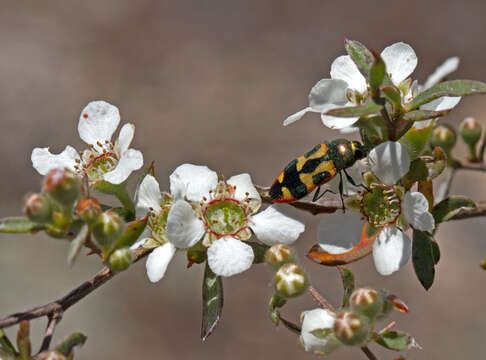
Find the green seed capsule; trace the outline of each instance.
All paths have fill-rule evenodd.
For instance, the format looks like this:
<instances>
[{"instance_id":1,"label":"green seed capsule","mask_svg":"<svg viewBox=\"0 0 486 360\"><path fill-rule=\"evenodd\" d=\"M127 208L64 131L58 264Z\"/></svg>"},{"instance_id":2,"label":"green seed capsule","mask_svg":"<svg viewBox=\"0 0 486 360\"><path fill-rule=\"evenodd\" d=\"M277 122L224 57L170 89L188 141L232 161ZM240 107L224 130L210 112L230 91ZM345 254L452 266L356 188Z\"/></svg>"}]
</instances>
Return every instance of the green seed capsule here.
<instances>
[{"instance_id":1,"label":"green seed capsule","mask_svg":"<svg viewBox=\"0 0 486 360\"><path fill-rule=\"evenodd\" d=\"M119 272L126 270L132 263L133 259L132 257L132 253L129 248L122 248L114 251L111 255L109 259L109 266L112 271Z\"/></svg>"}]
</instances>

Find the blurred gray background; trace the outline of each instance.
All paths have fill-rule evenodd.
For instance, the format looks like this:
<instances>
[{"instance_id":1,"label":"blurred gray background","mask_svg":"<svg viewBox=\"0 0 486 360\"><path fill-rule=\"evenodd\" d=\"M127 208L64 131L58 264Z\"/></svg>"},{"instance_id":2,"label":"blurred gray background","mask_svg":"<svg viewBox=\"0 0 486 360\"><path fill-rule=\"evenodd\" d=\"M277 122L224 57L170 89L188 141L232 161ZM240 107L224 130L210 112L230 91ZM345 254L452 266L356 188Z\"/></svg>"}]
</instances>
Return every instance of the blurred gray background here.
<instances>
[{"instance_id":1,"label":"blurred gray background","mask_svg":"<svg viewBox=\"0 0 486 360\"><path fill-rule=\"evenodd\" d=\"M454 78L486 80L485 1L422 1L350 1L284 0L264 1L183 0L175 1L121 0L99 1L0 1L0 172L0 216L21 214L21 200L26 191L38 191L41 178L31 167L30 154L34 146L49 146L57 153L67 144L83 149L76 128L80 111L90 100L103 99L119 106L123 121L136 123L135 148L143 150L146 162L155 160L157 176L163 189L168 187L168 174L182 162L206 164L228 176L249 171L257 184L268 185L289 160L322 141L339 135L323 127L316 113L285 129L280 124L285 117L307 105L307 92L320 78L327 77L333 58L344 53L343 38L357 39L377 50L397 41L409 42L417 52L420 61L414 76L422 82L446 57L458 55L462 63ZM299 347L295 336L282 328L275 328L267 318L271 273L262 265L224 281L226 298L222 322L206 343L200 343L200 289L203 268L196 266L186 271L183 255L169 269L165 279L155 285L148 282L142 262L114 279L67 312L55 333L54 344L74 330L88 334L88 343L78 351L78 359L297 359L313 358ZM408 359L478 359L486 350L485 273L477 265L486 253L483 218L443 225L437 235L442 251L435 283L429 292L423 291L409 263L403 270L387 278L378 276L370 258L352 265L360 284L386 288L403 298L412 309L409 315L394 313L400 329L412 332L424 349L409 351ZM4 316L60 297L100 268L98 259L82 256L71 270L64 261L69 244L43 236L12 236L4 234L0 236L0 316ZM321 218L308 217L308 230L297 244L301 259L316 287L335 304L340 302L341 290L337 271L314 264L303 255L315 242L316 225ZM483 177L475 174L459 174L452 192L480 198L486 197ZM484 123L485 98L465 98L447 121L457 125L464 116L474 116ZM317 306L306 296L290 302L282 312L289 318L297 320L299 312ZM336 352L334 359L364 359L364 355L355 349ZM45 325L45 318L32 322L36 351ZM373 347L380 359L393 359L398 355Z\"/></svg>"}]
</instances>

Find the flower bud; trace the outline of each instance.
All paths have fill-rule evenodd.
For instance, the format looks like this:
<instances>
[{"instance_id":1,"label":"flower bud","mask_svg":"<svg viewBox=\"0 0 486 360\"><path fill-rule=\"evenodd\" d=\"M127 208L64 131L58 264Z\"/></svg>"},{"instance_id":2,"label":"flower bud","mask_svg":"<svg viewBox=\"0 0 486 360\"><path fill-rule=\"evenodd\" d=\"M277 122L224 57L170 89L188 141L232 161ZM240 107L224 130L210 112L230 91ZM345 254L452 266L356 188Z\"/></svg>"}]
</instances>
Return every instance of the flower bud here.
<instances>
[{"instance_id":1,"label":"flower bud","mask_svg":"<svg viewBox=\"0 0 486 360\"><path fill-rule=\"evenodd\" d=\"M338 340L345 345L354 346L362 345L368 341L370 337L372 328L368 319L364 316L352 311L343 311L338 315L334 324L334 331Z\"/></svg>"},{"instance_id":2,"label":"flower bud","mask_svg":"<svg viewBox=\"0 0 486 360\"><path fill-rule=\"evenodd\" d=\"M42 194L31 193L26 196L24 200L24 211L28 218L34 222L45 223L49 222L52 217L52 211L51 204L48 199Z\"/></svg>"},{"instance_id":3,"label":"flower bud","mask_svg":"<svg viewBox=\"0 0 486 360\"><path fill-rule=\"evenodd\" d=\"M87 223L91 223L95 221L101 213L102 211L101 207L98 201L94 198L83 198L78 201L76 208L76 212L81 219Z\"/></svg>"},{"instance_id":4,"label":"flower bud","mask_svg":"<svg viewBox=\"0 0 486 360\"><path fill-rule=\"evenodd\" d=\"M54 169L49 172L45 178L43 188L43 192L49 194L50 196L61 204L67 206L72 205L79 196L81 192L81 182L79 177L69 170L58 169Z\"/></svg>"},{"instance_id":5,"label":"flower bud","mask_svg":"<svg viewBox=\"0 0 486 360\"><path fill-rule=\"evenodd\" d=\"M474 118L470 117L466 117L461 123L459 128L461 136L463 140L468 146L470 151L471 159L473 161L477 161L477 154L476 147L481 137L483 128L481 124L477 122Z\"/></svg>"},{"instance_id":6,"label":"flower bud","mask_svg":"<svg viewBox=\"0 0 486 360\"><path fill-rule=\"evenodd\" d=\"M334 333L333 328L335 320L335 314L327 309L322 309L318 308L313 310L303 312L301 316L302 326L300 340L299 338L301 344L307 352L311 352L316 355L325 355L329 354L335 350L340 346L340 342L337 339Z\"/></svg>"},{"instance_id":7,"label":"flower bud","mask_svg":"<svg viewBox=\"0 0 486 360\"><path fill-rule=\"evenodd\" d=\"M120 272L126 270L132 263L133 259L131 250L128 248L122 248L114 251L111 255L109 259L109 267L112 271L116 272Z\"/></svg>"},{"instance_id":8,"label":"flower bud","mask_svg":"<svg viewBox=\"0 0 486 360\"><path fill-rule=\"evenodd\" d=\"M361 288L354 290L350 298L350 302L352 310L367 317L372 320L380 313L383 307L383 300L379 295L377 291L371 288Z\"/></svg>"},{"instance_id":9,"label":"flower bud","mask_svg":"<svg viewBox=\"0 0 486 360\"><path fill-rule=\"evenodd\" d=\"M118 214L113 211L108 210L100 215L93 226L92 232L99 245L104 248L106 248L111 245L116 238L121 234L123 222L121 218Z\"/></svg>"},{"instance_id":10,"label":"flower bud","mask_svg":"<svg viewBox=\"0 0 486 360\"><path fill-rule=\"evenodd\" d=\"M439 146L447 153L451 151L455 145L457 140L457 136L455 131L450 125L446 124L442 124L434 127L432 131L432 135L430 141L432 148Z\"/></svg>"},{"instance_id":11,"label":"flower bud","mask_svg":"<svg viewBox=\"0 0 486 360\"><path fill-rule=\"evenodd\" d=\"M277 270L284 264L292 262L294 258L291 248L289 246L282 244L275 244L266 251L265 256L265 260L268 265L274 269Z\"/></svg>"},{"instance_id":12,"label":"flower bud","mask_svg":"<svg viewBox=\"0 0 486 360\"><path fill-rule=\"evenodd\" d=\"M298 265L289 263L282 265L275 275L273 281L275 288L276 292L280 295L287 298L291 298L296 297L304 293L308 286L307 277L305 271Z\"/></svg>"}]
</instances>

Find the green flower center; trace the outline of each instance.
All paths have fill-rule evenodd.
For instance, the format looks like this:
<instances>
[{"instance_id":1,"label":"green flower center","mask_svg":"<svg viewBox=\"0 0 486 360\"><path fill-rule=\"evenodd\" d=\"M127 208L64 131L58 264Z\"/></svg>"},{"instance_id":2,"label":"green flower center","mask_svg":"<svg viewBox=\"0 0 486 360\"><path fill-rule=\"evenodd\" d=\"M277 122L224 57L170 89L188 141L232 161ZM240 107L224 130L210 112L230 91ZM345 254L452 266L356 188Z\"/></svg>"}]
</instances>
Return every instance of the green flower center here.
<instances>
[{"instance_id":1,"label":"green flower center","mask_svg":"<svg viewBox=\"0 0 486 360\"><path fill-rule=\"evenodd\" d=\"M401 207L401 203L395 189L391 186L379 185L380 186L373 187L370 192L365 193L363 197L361 206L363 215L367 217L369 223L379 227L395 222L400 214Z\"/></svg>"},{"instance_id":2,"label":"green flower center","mask_svg":"<svg viewBox=\"0 0 486 360\"><path fill-rule=\"evenodd\" d=\"M162 211L157 213L150 213L148 221L148 225L152 233L152 238L162 244L166 243L168 241L167 234L167 219L170 208L169 206L162 206Z\"/></svg>"},{"instance_id":3,"label":"green flower center","mask_svg":"<svg viewBox=\"0 0 486 360\"><path fill-rule=\"evenodd\" d=\"M230 235L234 235L247 226L247 216L245 211L237 200L229 199L224 199L220 200L215 200L207 205L203 215L203 216L207 229L219 236Z\"/></svg>"},{"instance_id":4,"label":"green flower center","mask_svg":"<svg viewBox=\"0 0 486 360\"><path fill-rule=\"evenodd\" d=\"M104 174L109 172L115 169L119 161L116 155L111 152L107 152L109 153L104 153L98 156L93 158L87 165L85 169L87 175L89 180L94 181L102 180Z\"/></svg>"}]
</instances>

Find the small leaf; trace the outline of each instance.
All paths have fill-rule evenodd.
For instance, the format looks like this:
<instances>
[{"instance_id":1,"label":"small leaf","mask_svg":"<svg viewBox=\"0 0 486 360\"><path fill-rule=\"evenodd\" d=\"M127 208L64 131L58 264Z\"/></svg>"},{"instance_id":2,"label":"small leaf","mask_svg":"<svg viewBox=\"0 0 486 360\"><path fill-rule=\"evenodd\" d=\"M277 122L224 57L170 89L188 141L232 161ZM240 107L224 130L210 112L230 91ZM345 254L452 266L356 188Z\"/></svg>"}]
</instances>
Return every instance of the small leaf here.
<instances>
[{"instance_id":1,"label":"small leaf","mask_svg":"<svg viewBox=\"0 0 486 360\"><path fill-rule=\"evenodd\" d=\"M357 41L345 39L345 48L348 54L355 63L362 74L367 78L368 78L371 68L374 62L374 57L370 50L365 47L364 45Z\"/></svg>"},{"instance_id":2,"label":"small leaf","mask_svg":"<svg viewBox=\"0 0 486 360\"><path fill-rule=\"evenodd\" d=\"M408 350L412 348L421 348L417 343L413 337L408 334L395 331L389 331L381 333L375 338L375 342L380 345L390 350L399 351L404 351Z\"/></svg>"},{"instance_id":3,"label":"small leaf","mask_svg":"<svg viewBox=\"0 0 486 360\"><path fill-rule=\"evenodd\" d=\"M221 316L223 305L223 286L221 277L220 277L213 273L208 264L206 264L203 282L202 294L203 302L202 327L201 330L201 339L204 341L211 335L219 321Z\"/></svg>"},{"instance_id":4,"label":"small leaf","mask_svg":"<svg viewBox=\"0 0 486 360\"><path fill-rule=\"evenodd\" d=\"M71 355L74 348L78 346L81 346L86 342L87 338L84 334L80 333L76 333L72 334L65 340L59 345L54 349L65 356L69 356Z\"/></svg>"},{"instance_id":5,"label":"small leaf","mask_svg":"<svg viewBox=\"0 0 486 360\"><path fill-rule=\"evenodd\" d=\"M187 250L187 257L188 263L187 268L191 267L194 263L199 264L201 264L207 260L207 247L202 244L202 241L200 241Z\"/></svg>"},{"instance_id":6,"label":"small leaf","mask_svg":"<svg viewBox=\"0 0 486 360\"><path fill-rule=\"evenodd\" d=\"M70 266L71 267L79 254L83 246L86 242L88 238L89 234L89 228L87 224L84 224L76 236L71 242L68 253L67 260L68 266Z\"/></svg>"},{"instance_id":7,"label":"small leaf","mask_svg":"<svg viewBox=\"0 0 486 360\"><path fill-rule=\"evenodd\" d=\"M301 329L300 326L297 325L292 322L289 321L279 315L279 318L281 322L285 325L285 327L294 333L298 335L302 334L301 333Z\"/></svg>"},{"instance_id":8,"label":"small leaf","mask_svg":"<svg viewBox=\"0 0 486 360\"><path fill-rule=\"evenodd\" d=\"M482 94L486 93L486 84L480 81L464 80L454 80L452 81L446 81L438 84L424 91L416 96L407 106L407 110L413 110L424 104L431 102L431 101L444 96L467 96L475 94Z\"/></svg>"},{"instance_id":9,"label":"small leaf","mask_svg":"<svg viewBox=\"0 0 486 360\"><path fill-rule=\"evenodd\" d=\"M342 282L343 283L344 293L342 301L342 307L344 308L348 307L350 303L349 301L350 297L354 290L355 286L354 274L353 273L351 269L344 267L339 266L337 267L340 273Z\"/></svg>"},{"instance_id":10,"label":"small leaf","mask_svg":"<svg viewBox=\"0 0 486 360\"><path fill-rule=\"evenodd\" d=\"M9 359L13 359L18 355L15 349L15 348L5 333L3 329L0 329L0 351L3 352L3 356L8 358Z\"/></svg>"},{"instance_id":11,"label":"small leaf","mask_svg":"<svg viewBox=\"0 0 486 360\"><path fill-rule=\"evenodd\" d=\"M265 262L265 256L266 252L269 248L269 246L262 244L254 242L246 242L246 244L250 245L252 248L254 253L254 257L253 264L259 264Z\"/></svg>"},{"instance_id":12,"label":"small leaf","mask_svg":"<svg viewBox=\"0 0 486 360\"><path fill-rule=\"evenodd\" d=\"M476 208L476 204L471 200L464 197L456 196L452 196L443 200L434 206L432 212L435 222L436 226L440 223L448 221L456 215L462 210L471 210Z\"/></svg>"},{"instance_id":13,"label":"small leaf","mask_svg":"<svg viewBox=\"0 0 486 360\"><path fill-rule=\"evenodd\" d=\"M447 156L445 152L438 146L432 151L432 157L422 157L428 170L428 179L433 179L440 175L444 170L446 166L447 162Z\"/></svg>"},{"instance_id":14,"label":"small leaf","mask_svg":"<svg viewBox=\"0 0 486 360\"><path fill-rule=\"evenodd\" d=\"M23 320L19 325L19 329L17 333L17 345L19 353L19 360L31 360L31 351L30 334L30 330L29 321Z\"/></svg>"},{"instance_id":15,"label":"small leaf","mask_svg":"<svg viewBox=\"0 0 486 360\"><path fill-rule=\"evenodd\" d=\"M378 113L384 107L377 104L370 100L367 103L354 106L345 107L333 109L324 114L331 116L338 117L359 117Z\"/></svg>"},{"instance_id":16,"label":"small leaf","mask_svg":"<svg viewBox=\"0 0 486 360\"><path fill-rule=\"evenodd\" d=\"M395 109L400 110L402 109L401 96L400 90L396 87L392 85L387 85L389 86L382 86L380 89L382 94L386 99L388 102L392 104Z\"/></svg>"},{"instance_id":17,"label":"small leaf","mask_svg":"<svg viewBox=\"0 0 486 360\"><path fill-rule=\"evenodd\" d=\"M403 114L402 117L403 120L415 122L416 121L420 121L442 117L447 115L451 112L452 108L447 110L438 111L420 110L414 110Z\"/></svg>"},{"instance_id":18,"label":"small leaf","mask_svg":"<svg viewBox=\"0 0 486 360\"><path fill-rule=\"evenodd\" d=\"M369 83L371 88L374 93L379 93L379 88L382 84L386 74L386 67L385 63L381 57L379 53L374 53L374 61L370 69L369 78Z\"/></svg>"},{"instance_id":19,"label":"small leaf","mask_svg":"<svg viewBox=\"0 0 486 360\"><path fill-rule=\"evenodd\" d=\"M388 128L386 123L384 119L380 116L376 116L369 118L361 118L354 124L359 127L360 131L361 138L363 143L366 147L371 148L383 142L388 140Z\"/></svg>"},{"instance_id":20,"label":"small leaf","mask_svg":"<svg viewBox=\"0 0 486 360\"><path fill-rule=\"evenodd\" d=\"M427 291L432 286L435 275L435 268L434 268L436 257L436 253L432 245L433 239L430 234L414 229L413 234L413 238L412 257L414 269L417 276L423 286Z\"/></svg>"},{"instance_id":21,"label":"small leaf","mask_svg":"<svg viewBox=\"0 0 486 360\"><path fill-rule=\"evenodd\" d=\"M333 333L333 330L329 328L319 328L312 331L311 330L311 334L320 339L326 339L329 335Z\"/></svg>"},{"instance_id":22,"label":"small leaf","mask_svg":"<svg viewBox=\"0 0 486 360\"><path fill-rule=\"evenodd\" d=\"M281 308L282 307L286 304L287 300L287 299L277 294L274 294L270 300L268 309L269 313L269 316L272 322L276 325L278 325L280 320L280 316L278 311L277 308Z\"/></svg>"},{"instance_id":23,"label":"small leaf","mask_svg":"<svg viewBox=\"0 0 486 360\"><path fill-rule=\"evenodd\" d=\"M434 204L433 184L432 180L426 180L422 181L419 181L417 185L417 190L423 194L427 200L429 206L429 210L433 208Z\"/></svg>"},{"instance_id":24,"label":"small leaf","mask_svg":"<svg viewBox=\"0 0 486 360\"><path fill-rule=\"evenodd\" d=\"M411 160L415 159L422 155L428 144L429 139L432 131L432 124L425 128L421 129L412 128L406 132L404 136L401 137L399 141L401 145L405 146L410 156Z\"/></svg>"},{"instance_id":25,"label":"small leaf","mask_svg":"<svg viewBox=\"0 0 486 360\"><path fill-rule=\"evenodd\" d=\"M118 248L125 247L129 247L138 240L141 235L145 229L148 221L148 216L144 217L136 220L128 224L127 225L121 235L115 241L113 245L113 250Z\"/></svg>"},{"instance_id":26,"label":"small leaf","mask_svg":"<svg viewBox=\"0 0 486 360\"><path fill-rule=\"evenodd\" d=\"M6 218L0 219L0 232L9 233L24 233L42 230L44 229L44 225L42 224L32 222L31 220L25 217L10 217Z\"/></svg>"},{"instance_id":27,"label":"small leaf","mask_svg":"<svg viewBox=\"0 0 486 360\"><path fill-rule=\"evenodd\" d=\"M409 171L402 179L402 183L406 190L411 188L416 181L422 181L427 179L429 174L428 169L425 163L421 158L417 158L411 162L410 166Z\"/></svg>"}]
</instances>

